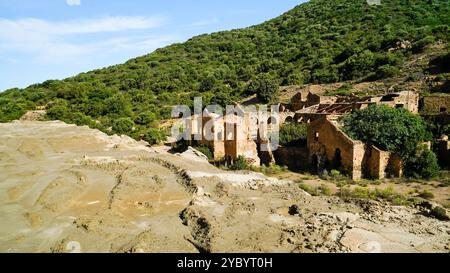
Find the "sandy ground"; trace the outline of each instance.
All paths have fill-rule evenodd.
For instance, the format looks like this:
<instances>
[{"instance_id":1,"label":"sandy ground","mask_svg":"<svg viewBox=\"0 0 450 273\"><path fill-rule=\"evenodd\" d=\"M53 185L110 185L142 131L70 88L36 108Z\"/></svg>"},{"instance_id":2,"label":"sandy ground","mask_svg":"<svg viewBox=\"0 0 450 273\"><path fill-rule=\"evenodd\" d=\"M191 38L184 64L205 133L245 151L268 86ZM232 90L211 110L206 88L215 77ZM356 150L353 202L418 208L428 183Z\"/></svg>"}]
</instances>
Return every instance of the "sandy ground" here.
<instances>
[{"instance_id":1,"label":"sandy ground","mask_svg":"<svg viewBox=\"0 0 450 273\"><path fill-rule=\"evenodd\" d=\"M336 197L313 197L301 190L297 184L289 180L281 180L250 172L227 172L216 168L191 151L182 155L171 155L163 148L150 148L127 137L108 136L98 131L57 122L22 121L0 125L0 252L450 252L450 224L425 215L421 210L414 208L396 207L374 201L352 200L345 202Z\"/></svg>"}]
</instances>

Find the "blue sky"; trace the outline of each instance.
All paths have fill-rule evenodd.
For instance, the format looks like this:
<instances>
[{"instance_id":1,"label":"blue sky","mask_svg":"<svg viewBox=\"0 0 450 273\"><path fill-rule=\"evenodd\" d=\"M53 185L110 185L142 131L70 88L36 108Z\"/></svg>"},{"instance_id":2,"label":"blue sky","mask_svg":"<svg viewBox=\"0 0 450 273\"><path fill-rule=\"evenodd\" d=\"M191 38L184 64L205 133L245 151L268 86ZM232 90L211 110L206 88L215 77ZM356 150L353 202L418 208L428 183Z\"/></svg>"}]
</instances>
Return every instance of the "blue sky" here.
<instances>
[{"instance_id":1,"label":"blue sky","mask_svg":"<svg viewBox=\"0 0 450 273\"><path fill-rule=\"evenodd\" d=\"M299 0L124 0L0 0L0 91L14 87L23 87L49 79L61 79L94 69L124 62L128 59L149 53L158 48L177 42L182 42L196 35L237 28L245 27L263 22L279 15L305 1Z\"/></svg>"}]
</instances>

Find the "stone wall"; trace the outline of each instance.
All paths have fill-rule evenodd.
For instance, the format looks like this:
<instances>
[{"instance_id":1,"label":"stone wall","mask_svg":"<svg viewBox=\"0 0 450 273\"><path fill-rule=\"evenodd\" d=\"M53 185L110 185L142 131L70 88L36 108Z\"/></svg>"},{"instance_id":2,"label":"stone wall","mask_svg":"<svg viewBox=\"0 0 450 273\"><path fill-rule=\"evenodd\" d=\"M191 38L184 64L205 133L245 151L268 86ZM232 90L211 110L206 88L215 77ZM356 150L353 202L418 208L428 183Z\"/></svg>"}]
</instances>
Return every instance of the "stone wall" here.
<instances>
[{"instance_id":1,"label":"stone wall","mask_svg":"<svg viewBox=\"0 0 450 273\"><path fill-rule=\"evenodd\" d=\"M273 152L276 164L282 166L287 166L291 170L296 171L298 170L305 171L309 170L309 159L308 155L309 155L307 147L280 147Z\"/></svg>"},{"instance_id":2,"label":"stone wall","mask_svg":"<svg viewBox=\"0 0 450 273\"><path fill-rule=\"evenodd\" d=\"M363 172L365 177L375 179L382 179L386 177L386 171L391 155L388 151L383 151L372 145L368 145L365 154L363 162L364 162L363 167L364 165Z\"/></svg>"},{"instance_id":3,"label":"stone wall","mask_svg":"<svg viewBox=\"0 0 450 273\"><path fill-rule=\"evenodd\" d=\"M447 136L443 136L438 142L438 153L437 153L439 161L442 167L449 169L450 169L450 141L449 141Z\"/></svg>"},{"instance_id":4,"label":"stone wall","mask_svg":"<svg viewBox=\"0 0 450 273\"><path fill-rule=\"evenodd\" d=\"M421 100L421 112L427 114L433 114L450 113L450 96L446 96L442 95L444 96L431 96L423 97Z\"/></svg>"},{"instance_id":5,"label":"stone wall","mask_svg":"<svg viewBox=\"0 0 450 273\"><path fill-rule=\"evenodd\" d=\"M338 164L343 171L351 175L352 179L359 180L362 176L362 163L365 152L365 148L363 143L359 141L355 141L351 139L342 131L338 128L334 121L324 118L313 121L309 124L307 140L309 153L309 161L312 165L312 169L316 169L316 164L322 164L322 162L328 162L328 164L334 165ZM335 168L339 167L339 166L332 166Z\"/></svg>"},{"instance_id":6,"label":"stone wall","mask_svg":"<svg viewBox=\"0 0 450 273\"><path fill-rule=\"evenodd\" d=\"M394 108L404 108L413 113L418 113L419 109L419 94L415 92L411 91L401 91L403 92L394 93L386 95L381 97L378 103L380 104L384 104Z\"/></svg>"}]
</instances>

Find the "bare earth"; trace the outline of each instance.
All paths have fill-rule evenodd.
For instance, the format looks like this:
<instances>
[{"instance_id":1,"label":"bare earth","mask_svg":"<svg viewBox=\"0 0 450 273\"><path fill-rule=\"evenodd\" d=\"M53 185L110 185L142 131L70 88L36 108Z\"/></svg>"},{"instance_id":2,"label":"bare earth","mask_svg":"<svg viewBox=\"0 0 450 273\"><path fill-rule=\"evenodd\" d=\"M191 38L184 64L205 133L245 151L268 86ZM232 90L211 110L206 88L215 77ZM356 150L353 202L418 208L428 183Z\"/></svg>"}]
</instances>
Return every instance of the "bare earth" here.
<instances>
[{"instance_id":1,"label":"bare earth","mask_svg":"<svg viewBox=\"0 0 450 273\"><path fill-rule=\"evenodd\" d=\"M217 169L191 151L180 155L171 155L162 148L150 148L127 137L108 136L98 131L57 122L21 121L0 125L0 252L382 252L450 252L450 224L424 215L418 209L392 206L374 201L357 200L345 202L336 197L312 197L303 191L294 182L266 177L260 174L248 172L228 172ZM288 214L291 205L298 205L298 214Z\"/></svg>"}]
</instances>

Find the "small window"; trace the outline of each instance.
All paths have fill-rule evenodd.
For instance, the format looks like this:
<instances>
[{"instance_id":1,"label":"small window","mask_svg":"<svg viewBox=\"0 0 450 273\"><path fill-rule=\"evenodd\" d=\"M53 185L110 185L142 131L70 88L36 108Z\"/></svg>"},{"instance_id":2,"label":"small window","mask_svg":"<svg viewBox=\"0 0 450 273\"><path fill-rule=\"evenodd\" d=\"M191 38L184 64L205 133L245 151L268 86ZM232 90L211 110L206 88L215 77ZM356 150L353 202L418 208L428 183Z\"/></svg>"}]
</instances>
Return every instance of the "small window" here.
<instances>
[{"instance_id":1,"label":"small window","mask_svg":"<svg viewBox=\"0 0 450 273\"><path fill-rule=\"evenodd\" d=\"M441 107L440 110L441 113L443 113L447 112L447 108L443 107Z\"/></svg>"},{"instance_id":2,"label":"small window","mask_svg":"<svg viewBox=\"0 0 450 273\"><path fill-rule=\"evenodd\" d=\"M319 133L317 132L315 132L315 141L318 141L319 139Z\"/></svg>"},{"instance_id":3,"label":"small window","mask_svg":"<svg viewBox=\"0 0 450 273\"><path fill-rule=\"evenodd\" d=\"M404 104L397 104L396 107L397 109L404 108Z\"/></svg>"}]
</instances>

